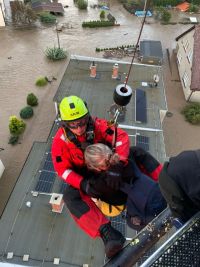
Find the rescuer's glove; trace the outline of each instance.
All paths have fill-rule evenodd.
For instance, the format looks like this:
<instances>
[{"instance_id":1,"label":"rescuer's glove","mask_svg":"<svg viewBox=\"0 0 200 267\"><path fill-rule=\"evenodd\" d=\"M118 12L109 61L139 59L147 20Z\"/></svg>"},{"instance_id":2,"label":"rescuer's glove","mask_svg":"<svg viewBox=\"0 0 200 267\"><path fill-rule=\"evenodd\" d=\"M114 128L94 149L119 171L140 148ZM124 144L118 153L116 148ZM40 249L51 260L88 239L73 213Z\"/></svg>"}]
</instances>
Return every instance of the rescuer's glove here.
<instances>
[{"instance_id":1,"label":"rescuer's glove","mask_svg":"<svg viewBox=\"0 0 200 267\"><path fill-rule=\"evenodd\" d=\"M121 185L122 185L122 173L124 165L124 163L120 161L119 163L110 166L106 173L106 182L108 186L115 190L119 190Z\"/></svg>"}]
</instances>

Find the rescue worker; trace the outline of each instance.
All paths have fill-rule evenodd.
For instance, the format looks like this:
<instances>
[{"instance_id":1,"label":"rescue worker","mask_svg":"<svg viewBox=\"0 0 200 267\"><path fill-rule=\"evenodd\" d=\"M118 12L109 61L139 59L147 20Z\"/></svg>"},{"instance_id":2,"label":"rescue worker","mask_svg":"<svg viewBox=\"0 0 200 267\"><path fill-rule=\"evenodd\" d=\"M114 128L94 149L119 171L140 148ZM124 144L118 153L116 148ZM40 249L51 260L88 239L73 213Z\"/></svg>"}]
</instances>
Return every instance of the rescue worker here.
<instances>
[{"instance_id":1,"label":"rescue worker","mask_svg":"<svg viewBox=\"0 0 200 267\"><path fill-rule=\"evenodd\" d=\"M112 152L112 151L108 146L101 143L94 144L87 147L84 154L87 167L96 174L92 176L86 181L88 190L88 194L92 197L99 199L111 205L126 205L127 211L127 222L130 227L136 230L140 230L163 210L167 207L166 202L160 191L158 183L140 171L135 162L134 158L131 159L132 154L131 153L127 164L123 167L122 174L122 182L119 190L112 189L107 183L107 176L112 174L114 172L109 170L110 166L118 164L119 158L117 154ZM132 150L141 152L142 149L137 147L133 147ZM143 151L143 154L150 154L144 151ZM156 160L151 156L152 159Z\"/></svg>"},{"instance_id":2,"label":"rescue worker","mask_svg":"<svg viewBox=\"0 0 200 267\"><path fill-rule=\"evenodd\" d=\"M109 173L106 181L108 186L117 191L122 183L122 174L123 166L127 164L127 159L129 154L130 144L127 133L121 129L109 124L105 119L96 118L92 118L89 113L87 106L82 99L76 96L70 96L62 99L59 108L62 125L58 130L52 142L52 158L54 167L59 177L63 179L68 185L64 194L64 201L72 216L81 229L93 238L101 237L105 246L105 252L108 258L117 253L123 246L125 239L122 234L111 226L110 222L101 212L88 194L90 188L86 182L90 175L95 175L88 172L84 158L84 151L87 146L96 143L105 143L111 147L115 144L115 151L119 157L118 163L109 167ZM150 164L146 169L150 170L156 180L161 167L159 164L155 164L150 160ZM137 159L143 158L146 165L148 157L142 157L140 152ZM135 155L135 151L130 152Z\"/></svg>"},{"instance_id":3,"label":"rescue worker","mask_svg":"<svg viewBox=\"0 0 200 267\"><path fill-rule=\"evenodd\" d=\"M87 106L82 99L76 96L70 96L62 99L59 108L62 125L58 130L52 142L52 159L55 170L60 177L69 185L64 194L64 201L72 216L78 225L89 235L93 238L101 237L105 246L105 252L108 258L112 257L115 254L122 248L125 241L125 239L122 234L111 226L110 222L101 212L87 194L87 189L84 181L88 176L84 158L84 150L87 145L95 143L102 142L112 145L114 138L116 138L116 152L119 156L119 163L111 168L112 169L120 171L125 163L126 163L129 152L129 139L126 132L118 128L116 133L113 126L110 126L106 120L97 118L92 118L89 113ZM116 176L108 177L107 182L111 187L116 188L120 185L121 176L117 174Z\"/></svg>"},{"instance_id":4,"label":"rescue worker","mask_svg":"<svg viewBox=\"0 0 200 267\"><path fill-rule=\"evenodd\" d=\"M179 220L175 220L174 224L178 229L186 222L196 213L200 210L200 150L193 151L189 151L184 151L179 154L175 156L170 158L168 162L165 163L161 172L159 176L159 184L163 195L168 203L174 217Z\"/></svg>"}]
</instances>

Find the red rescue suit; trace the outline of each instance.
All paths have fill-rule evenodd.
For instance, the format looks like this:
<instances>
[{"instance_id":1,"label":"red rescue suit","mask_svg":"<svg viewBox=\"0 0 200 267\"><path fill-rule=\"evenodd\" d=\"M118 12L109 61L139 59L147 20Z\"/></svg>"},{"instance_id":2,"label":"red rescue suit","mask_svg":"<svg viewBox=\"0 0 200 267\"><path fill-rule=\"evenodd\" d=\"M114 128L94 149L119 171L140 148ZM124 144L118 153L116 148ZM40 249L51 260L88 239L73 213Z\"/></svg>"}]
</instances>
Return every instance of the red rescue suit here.
<instances>
[{"instance_id":1,"label":"red rescue suit","mask_svg":"<svg viewBox=\"0 0 200 267\"><path fill-rule=\"evenodd\" d=\"M80 184L83 179L81 175L74 171L74 169L80 169L85 167L84 156L84 152L79 148L72 142L68 140L65 132L64 128L59 128L53 140L52 147L52 157L53 163L55 170L60 177L70 185L66 190L64 196L64 200L70 212L75 220L82 229L92 237L100 236L99 229L101 225L110 222L101 212L97 207L90 197L84 194L80 189ZM93 143L104 143L112 145L114 137L114 132L115 130L113 126L112 127L108 126L108 122L104 119L94 118L94 138ZM116 144L116 153L120 156L120 160L125 161L127 160L129 153L129 149L130 145L129 138L126 132L118 128L117 127ZM86 137L84 136L77 136L78 142L86 142Z\"/></svg>"}]
</instances>

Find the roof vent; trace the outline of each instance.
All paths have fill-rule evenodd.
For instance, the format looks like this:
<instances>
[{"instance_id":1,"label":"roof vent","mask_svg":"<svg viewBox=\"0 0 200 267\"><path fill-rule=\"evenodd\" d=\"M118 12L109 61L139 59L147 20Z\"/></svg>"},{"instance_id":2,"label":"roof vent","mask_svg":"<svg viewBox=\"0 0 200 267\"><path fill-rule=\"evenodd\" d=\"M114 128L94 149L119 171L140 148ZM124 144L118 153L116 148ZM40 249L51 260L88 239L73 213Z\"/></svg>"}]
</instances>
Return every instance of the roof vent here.
<instances>
[{"instance_id":1,"label":"roof vent","mask_svg":"<svg viewBox=\"0 0 200 267\"><path fill-rule=\"evenodd\" d=\"M31 208L32 204L29 200L28 202L27 200L26 205L28 208Z\"/></svg>"},{"instance_id":2,"label":"roof vent","mask_svg":"<svg viewBox=\"0 0 200 267\"><path fill-rule=\"evenodd\" d=\"M29 255L28 254L24 254L23 259L23 261L28 261L29 259Z\"/></svg>"},{"instance_id":3,"label":"roof vent","mask_svg":"<svg viewBox=\"0 0 200 267\"><path fill-rule=\"evenodd\" d=\"M53 193L51 196L49 203L51 204L52 208L52 212L61 213L62 213L62 211L64 204L63 198L63 194Z\"/></svg>"},{"instance_id":4,"label":"roof vent","mask_svg":"<svg viewBox=\"0 0 200 267\"><path fill-rule=\"evenodd\" d=\"M60 261L60 258L54 258L53 264L55 265L59 265Z\"/></svg>"},{"instance_id":5,"label":"roof vent","mask_svg":"<svg viewBox=\"0 0 200 267\"><path fill-rule=\"evenodd\" d=\"M118 73L119 67L117 63L115 63L113 67L112 75L112 79L118 79L118 75L119 77Z\"/></svg>"},{"instance_id":6,"label":"roof vent","mask_svg":"<svg viewBox=\"0 0 200 267\"><path fill-rule=\"evenodd\" d=\"M8 252L7 255L7 259L12 259L14 254L13 252Z\"/></svg>"},{"instance_id":7,"label":"roof vent","mask_svg":"<svg viewBox=\"0 0 200 267\"><path fill-rule=\"evenodd\" d=\"M90 66L90 77L95 78L96 78L96 73L97 75L96 70L96 66L97 66L94 61L93 61L91 65Z\"/></svg>"}]
</instances>

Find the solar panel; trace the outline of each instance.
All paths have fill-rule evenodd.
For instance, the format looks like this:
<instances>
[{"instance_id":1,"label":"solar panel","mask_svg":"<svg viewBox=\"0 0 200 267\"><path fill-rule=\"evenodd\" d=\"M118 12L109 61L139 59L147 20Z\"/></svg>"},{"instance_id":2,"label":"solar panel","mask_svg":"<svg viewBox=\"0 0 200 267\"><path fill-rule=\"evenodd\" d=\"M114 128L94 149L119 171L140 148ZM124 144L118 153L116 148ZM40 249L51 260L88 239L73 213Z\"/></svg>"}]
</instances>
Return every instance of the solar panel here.
<instances>
[{"instance_id":1,"label":"solar panel","mask_svg":"<svg viewBox=\"0 0 200 267\"><path fill-rule=\"evenodd\" d=\"M137 135L136 138L136 146L138 146L142 148L146 151L149 151L149 137L141 135Z\"/></svg>"},{"instance_id":2,"label":"solar panel","mask_svg":"<svg viewBox=\"0 0 200 267\"><path fill-rule=\"evenodd\" d=\"M54 167L52 161L45 161L44 165L42 169L45 170L46 170L50 171L55 172L54 169Z\"/></svg>"},{"instance_id":3,"label":"solar panel","mask_svg":"<svg viewBox=\"0 0 200 267\"><path fill-rule=\"evenodd\" d=\"M52 157L50 152L48 152L47 156L46 161L52 161Z\"/></svg>"},{"instance_id":4,"label":"solar panel","mask_svg":"<svg viewBox=\"0 0 200 267\"><path fill-rule=\"evenodd\" d=\"M147 122L147 109L146 96L146 92L140 89L136 89L135 98L135 118L136 122L145 123Z\"/></svg>"},{"instance_id":5,"label":"solar panel","mask_svg":"<svg viewBox=\"0 0 200 267\"><path fill-rule=\"evenodd\" d=\"M51 193L53 185L54 184L47 181L39 180L35 188L35 191L40 192Z\"/></svg>"},{"instance_id":6,"label":"solar panel","mask_svg":"<svg viewBox=\"0 0 200 267\"><path fill-rule=\"evenodd\" d=\"M60 187L59 193L62 194L64 193L66 188L68 185L66 182L62 181Z\"/></svg>"},{"instance_id":7,"label":"solar panel","mask_svg":"<svg viewBox=\"0 0 200 267\"><path fill-rule=\"evenodd\" d=\"M43 170L40 174L39 179L36 185L35 190L35 191L49 193L53 190L52 189L55 179L55 175L56 177L55 173L44 171Z\"/></svg>"},{"instance_id":8,"label":"solar panel","mask_svg":"<svg viewBox=\"0 0 200 267\"><path fill-rule=\"evenodd\" d=\"M44 171L42 171L39 177L39 180L47 181L52 183L53 182L55 181L55 173L48 172Z\"/></svg>"}]
</instances>

